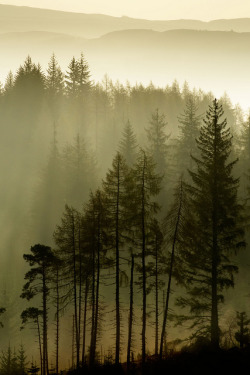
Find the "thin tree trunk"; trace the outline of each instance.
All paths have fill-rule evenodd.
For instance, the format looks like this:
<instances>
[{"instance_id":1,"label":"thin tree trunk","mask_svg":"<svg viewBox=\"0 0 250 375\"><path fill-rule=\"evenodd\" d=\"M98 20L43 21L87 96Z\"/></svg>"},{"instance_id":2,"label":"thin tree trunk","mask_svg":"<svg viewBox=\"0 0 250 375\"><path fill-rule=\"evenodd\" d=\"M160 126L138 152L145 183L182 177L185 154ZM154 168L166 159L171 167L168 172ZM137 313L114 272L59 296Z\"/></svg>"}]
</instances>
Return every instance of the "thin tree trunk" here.
<instances>
[{"instance_id":1,"label":"thin tree trunk","mask_svg":"<svg viewBox=\"0 0 250 375\"><path fill-rule=\"evenodd\" d=\"M85 351L86 333L86 329L87 313L88 295L88 286L89 288L88 282L88 278L86 278L85 291L84 309L84 313L83 328L83 335L82 352L82 366L85 362Z\"/></svg>"},{"instance_id":2,"label":"thin tree trunk","mask_svg":"<svg viewBox=\"0 0 250 375\"><path fill-rule=\"evenodd\" d=\"M155 242L156 249L155 247L156 252L155 265L156 269L155 270L155 354L157 357L158 353L158 341L159 323L159 315L158 296L158 250L157 237Z\"/></svg>"},{"instance_id":3,"label":"thin tree trunk","mask_svg":"<svg viewBox=\"0 0 250 375\"><path fill-rule=\"evenodd\" d=\"M72 331L72 369L74 369L74 359L75 343L75 317L73 313Z\"/></svg>"},{"instance_id":4,"label":"thin tree trunk","mask_svg":"<svg viewBox=\"0 0 250 375\"><path fill-rule=\"evenodd\" d=\"M42 274L43 282L42 280L43 284L43 375L47 375L48 373L48 361L47 342L47 294L46 277L46 273L44 265L43 266L43 276Z\"/></svg>"},{"instance_id":5,"label":"thin tree trunk","mask_svg":"<svg viewBox=\"0 0 250 375\"><path fill-rule=\"evenodd\" d=\"M142 180L142 189L141 194L142 192L141 222L142 228L141 226L142 242L142 280L143 302L143 306L142 327L142 365L144 366L146 358L146 266L145 262L146 254L146 245L145 224L145 166L146 168L145 154L144 157L143 173Z\"/></svg>"},{"instance_id":6,"label":"thin tree trunk","mask_svg":"<svg viewBox=\"0 0 250 375\"><path fill-rule=\"evenodd\" d=\"M132 336L133 318L133 286L134 268L134 255L132 255L131 260L131 268L130 287L130 303L129 318L128 337L127 356L127 371L129 371L130 363L130 356L131 350Z\"/></svg>"},{"instance_id":7,"label":"thin tree trunk","mask_svg":"<svg viewBox=\"0 0 250 375\"><path fill-rule=\"evenodd\" d=\"M120 293L119 286L120 282L119 277L119 211L120 189L120 165L118 161L118 168L117 173L118 171L117 189L116 210L116 342L115 361L115 365L119 364L120 344Z\"/></svg>"},{"instance_id":8,"label":"thin tree trunk","mask_svg":"<svg viewBox=\"0 0 250 375\"><path fill-rule=\"evenodd\" d=\"M95 260L96 257L95 252L95 245L93 246L92 263L92 308L91 327L91 335L90 350L90 354L89 363L91 367L94 363L94 349L93 351L94 345L94 340L95 320L95 310L96 312L95 305L95 283L96 285L95 278L95 271L96 273Z\"/></svg>"},{"instance_id":9,"label":"thin tree trunk","mask_svg":"<svg viewBox=\"0 0 250 375\"><path fill-rule=\"evenodd\" d=\"M60 303L59 298L59 268L57 265L56 272L56 374L58 375L59 371L59 301Z\"/></svg>"},{"instance_id":10,"label":"thin tree trunk","mask_svg":"<svg viewBox=\"0 0 250 375\"><path fill-rule=\"evenodd\" d=\"M74 304L75 324L75 330L76 350L76 367L79 368L79 339L78 332L79 334L78 327L78 317L77 298L77 286L76 267L76 257L75 238L75 227L74 216L73 219L72 227L73 235L73 274L74 272L73 278L74 286L73 284L74 292Z\"/></svg>"},{"instance_id":11,"label":"thin tree trunk","mask_svg":"<svg viewBox=\"0 0 250 375\"><path fill-rule=\"evenodd\" d=\"M95 362L96 351L97 339L98 331L99 311L99 293L100 273L100 221L98 224L98 235L97 254L97 269L96 286L96 290L95 313L95 319L94 334L93 353L93 362Z\"/></svg>"},{"instance_id":12,"label":"thin tree trunk","mask_svg":"<svg viewBox=\"0 0 250 375\"><path fill-rule=\"evenodd\" d=\"M179 204L176 223L174 235L173 239L171 257L169 273L168 285L167 290L165 307L164 312L163 324L162 329L160 345L160 359L162 359L163 349L164 340L165 336L167 319L168 315L169 301L171 289L171 284L172 276L174 261L175 251L175 247L178 235L180 219L181 217L182 206L183 196L183 188L182 183L181 181L180 189L180 193Z\"/></svg>"},{"instance_id":13,"label":"thin tree trunk","mask_svg":"<svg viewBox=\"0 0 250 375\"><path fill-rule=\"evenodd\" d=\"M78 342L79 358L80 356L80 351L81 333L81 316L82 292L82 267L81 240L81 232L80 217L78 217L78 222L79 220L78 227L78 243L79 261L79 302L78 321L79 321L78 328Z\"/></svg>"},{"instance_id":14,"label":"thin tree trunk","mask_svg":"<svg viewBox=\"0 0 250 375\"><path fill-rule=\"evenodd\" d=\"M37 316L37 324L38 336L39 346L40 360L40 364L41 368L40 371L42 375L43 373L43 364L42 349L41 338L40 327L39 323L39 319Z\"/></svg>"}]
</instances>

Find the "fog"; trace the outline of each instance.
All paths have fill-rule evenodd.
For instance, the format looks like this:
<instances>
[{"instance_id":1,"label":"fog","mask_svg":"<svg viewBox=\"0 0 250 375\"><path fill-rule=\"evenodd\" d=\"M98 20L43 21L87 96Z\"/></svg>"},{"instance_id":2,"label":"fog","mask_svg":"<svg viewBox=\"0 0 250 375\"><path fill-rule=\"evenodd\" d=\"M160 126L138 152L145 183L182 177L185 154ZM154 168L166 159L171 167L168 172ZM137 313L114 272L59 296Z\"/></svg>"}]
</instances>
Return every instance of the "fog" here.
<instances>
[{"instance_id":1,"label":"fog","mask_svg":"<svg viewBox=\"0 0 250 375\"><path fill-rule=\"evenodd\" d=\"M3 323L0 340L0 349L17 348L23 343L30 365L32 358L40 366L38 341L35 328L28 324L21 330L20 314L28 307L42 308L41 291L33 298L34 289L24 284L29 280L31 284L37 279L27 272L37 264L24 259L22 254L30 254L31 245L42 244L52 248L60 266L59 288L61 294L60 311L57 315L55 269L48 263L48 279L50 294L48 298L48 318L48 349L49 364L56 365L55 354L56 317L60 317L59 366L61 370L77 366L77 356L84 345L77 342L77 334L83 339L82 329L85 323L86 351L84 360L115 361L118 315L121 320L120 361L126 362L129 305L131 301L131 254L135 254L133 336L131 353L140 360L142 312L145 308L142 301L143 279L143 267L140 262L146 251L147 293L147 333L146 350L148 354L154 354L156 330L160 336L165 306L173 237L173 211L176 206L176 192L181 176L187 184L191 184L197 158L201 157L195 141L203 124L203 120L215 97L219 100L232 135L228 135L229 161L239 159L232 172L232 179L240 178L237 194L240 203L244 203L247 217L249 189L249 94L250 20L205 23L193 21L185 24L189 30L180 29L180 23L140 21L129 19L114 19L111 26L103 15L94 24L85 14L86 24L81 31L82 15L71 16L49 11L8 8L3 9L9 20L0 25L0 79L2 83L0 94L1 158L0 264L1 269L0 307L7 308L0 319ZM220 308L221 345L227 348L238 343L234 339L229 343L229 322L233 321L236 311L248 313L249 261L248 244L237 258L233 250L230 259L240 270L235 277L235 288L225 290L225 302ZM186 321L182 327L175 322L182 309L175 302L185 294L185 286L180 279L182 250L187 246L181 236L177 242L176 269L173 274L167 331L168 350L179 350L186 342L193 343L194 338L180 343L191 334ZM146 198L145 233L140 232L140 220L133 217L143 215L139 203L141 160L148 166ZM119 164L119 189L121 209L114 216L114 181ZM155 265L154 240L159 246L159 291L155 291ZM93 323L96 318L98 328L95 346L93 350ZM157 300L159 327L155 328L155 293ZM117 288L119 289L119 314L115 314L118 305ZM45 13L50 19L45 30ZM225 280L231 287L232 276ZM99 302L100 316L95 312ZM245 238L250 237L246 228ZM23 22L27 10L27 22ZM80 273L74 271L79 265ZM237 246L243 246L243 239ZM146 240L147 248L142 247ZM121 223L116 227L118 218Z\"/></svg>"}]
</instances>

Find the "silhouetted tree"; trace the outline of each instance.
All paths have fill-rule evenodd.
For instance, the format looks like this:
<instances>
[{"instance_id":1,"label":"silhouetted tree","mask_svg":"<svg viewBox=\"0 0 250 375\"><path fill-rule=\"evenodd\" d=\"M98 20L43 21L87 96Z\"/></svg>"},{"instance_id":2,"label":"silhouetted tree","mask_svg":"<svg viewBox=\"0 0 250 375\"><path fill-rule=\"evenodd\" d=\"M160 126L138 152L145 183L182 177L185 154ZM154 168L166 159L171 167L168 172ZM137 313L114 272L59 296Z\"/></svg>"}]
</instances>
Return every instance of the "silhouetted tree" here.
<instances>
[{"instance_id":1,"label":"silhouetted tree","mask_svg":"<svg viewBox=\"0 0 250 375\"><path fill-rule=\"evenodd\" d=\"M237 324L239 328L239 329L235 334L235 339L239 342L240 346L241 349L250 343L250 331L249 329L250 319L248 319L246 312L237 312L237 317L236 315L237 320Z\"/></svg>"},{"instance_id":2,"label":"silhouetted tree","mask_svg":"<svg viewBox=\"0 0 250 375\"><path fill-rule=\"evenodd\" d=\"M219 303L224 301L223 290L234 286L234 274L239 269L232 261L232 254L246 245L243 239L244 232L241 220L242 208L237 199L237 192L239 180L232 175L233 168L237 160L229 160L232 147L232 138L226 119L220 122L223 112L222 106L215 99L207 111L197 144L200 154L200 159L193 157L196 166L196 171L190 172L193 184L189 187L191 204L186 233L186 247L181 249L183 278L189 297L182 297L178 299L178 304L183 307L189 306L191 317L195 318L193 328L203 327L199 332L210 336L211 343L214 348L218 348L220 336L218 310Z\"/></svg>"},{"instance_id":3,"label":"silhouetted tree","mask_svg":"<svg viewBox=\"0 0 250 375\"><path fill-rule=\"evenodd\" d=\"M24 254L23 256L24 258L32 268L25 274L25 280L29 280L24 284L21 298L27 299L28 301L37 295L41 295L42 299L42 303L43 309L42 308L43 328L43 360L42 375L48 375L48 358L47 335L48 307L49 285L51 274L50 275L53 264L57 261L50 247L43 245L38 244L31 247L31 254Z\"/></svg>"},{"instance_id":4,"label":"silhouetted tree","mask_svg":"<svg viewBox=\"0 0 250 375\"><path fill-rule=\"evenodd\" d=\"M138 155L137 161L134 168L134 181L133 202L134 220L136 244L137 244L138 250L137 256L141 259L141 265L139 269L141 276L142 295L143 299L142 308L142 362L144 366L146 358L146 331L147 309L146 299L147 297L147 259L149 251L150 226L155 215L159 210L159 206L153 199L160 191L160 187L161 177L155 173L155 165L152 159L145 151L141 149Z\"/></svg>"},{"instance_id":5,"label":"silhouetted tree","mask_svg":"<svg viewBox=\"0 0 250 375\"><path fill-rule=\"evenodd\" d=\"M106 178L103 182L104 191L106 196L106 213L109 224L108 239L109 246L114 253L115 263L115 267L116 305L116 346L115 363L118 364L120 359L120 340L121 320L120 297L120 279L121 275L120 270L120 256L121 249L124 243L124 235L126 227L126 216L125 212L127 200L127 189L128 169L125 160L119 152L118 152L113 160L112 167L107 173Z\"/></svg>"},{"instance_id":6,"label":"silhouetted tree","mask_svg":"<svg viewBox=\"0 0 250 375\"><path fill-rule=\"evenodd\" d=\"M124 128L122 136L120 143L119 150L121 154L125 159L129 167L132 167L136 159L136 150L138 146L137 144L136 137L133 130L132 126L129 120L128 120L124 127Z\"/></svg>"},{"instance_id":7,"label":"silhouetted tree","mask_svg":"<svg viewBox=\"0 0 250 375\"><path fill-rule=\"evenodd\" d=\"M20 328L24 328L24 325L28 323L29 319L36 326L38 339L39 347L40 362L41 370L42 374L43 363L42 356L42 347L41 336L39 318L43 315L43 311L38 309L38 308L33 307L29 307L21 313L22 327Z\"/></svg>"}]
</instances>

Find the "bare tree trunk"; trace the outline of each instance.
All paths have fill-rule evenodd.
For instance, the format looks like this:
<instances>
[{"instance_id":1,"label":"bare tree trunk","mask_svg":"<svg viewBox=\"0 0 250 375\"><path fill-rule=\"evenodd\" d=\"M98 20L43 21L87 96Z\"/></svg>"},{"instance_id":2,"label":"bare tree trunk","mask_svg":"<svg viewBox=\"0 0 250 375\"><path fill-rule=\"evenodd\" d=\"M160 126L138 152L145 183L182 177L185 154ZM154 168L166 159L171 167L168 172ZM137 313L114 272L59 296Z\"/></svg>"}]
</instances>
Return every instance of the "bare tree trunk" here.
<instances>
[{"instance_id":1,"label":"bare tree trunk","mask_svg":"<svg viewBox=\"0 0 250 375\"><path fill-rule=\"evenodd\" d=\"M40 327L39 323L39 319L37 316L37 322L36 320L37 324L38 336L39 346L40 360L40 364L41 368L40 371L42 375L43 373L43 364L42 349L41 338Z\"/></svg>"},{"instance_id":2,"label":"bare tree trunk","mask_svg":"<svg viewBox=\"0 0 250 375\"><path fill-rule=\"evenodd\" d=\"M56 272L56 374L58 375L59 371L59 301L60 303L59 298L59 268L57 265Z\"/></svg>"},{"instance_id":3,"label":"bare tree trunk","mask_svg":"<svg viewBox=\"0 0 250 375\"><path fill-rule=\"evenodd\" d=\"M47 296L48 290L47 292L46 277L46 273L44 265L43 266L43 272L42 276L43 288L43 365L42 367L43 371L43 375L47 375L48 373L48 360L47 341Z\"/></svg>"},{"instance_id":4,"label":"bare tree trunk","mask_svg":"<svg viewBox=\"0 0 250 375\"><path fill-rule=\"evenodd\" d=\"M72 330L72 368L73 370L75 366L74 365L75 344L75 317L73 314Z\"/></svg>"},{"instance_id":5,"label":"bare tree trunk","mask_svg":"<svg viewBox=\"0 0 250 375\"><path fill-rule=\"evenodd\" d=\"M177 239L178 234L182 208L183 196L183 188L182 183L181 181L180 187L180 191L179 204L176 223L175 228L172 246L171 259L170 263L169 276L168 283L164 313L163 323L161 336L160 347L160 359L162 359L163 349L164 340L165 336L167 319L168 314L169 302L170 295L171 289L171 284L172 276L174 261L175 251L175 247Z\"/></svg>"},{"instance_id":6,"label":"bare tree trunk","mask_svg":"<svg viewBox=\"0 0 250 375\"><path fill-rule=\"evenodd\" d=\"M73 285L74 291L74 304L75 324L75 330L76 350L76 367L79 368L79 339L78 332L79 334L78 327L78 322L77 295L77 286L76 267L76 257L75 238L75 227L74 216L73 218L73 223L72 227L73 235L73 270L74 274L73 277L74 287Z\"/></svg>"},{"instance_id":7,"label":"bare tree trunk","mask_svg":"<svg viewBox=\"0 0 250 375\"><path fill-rule=\"evenodd\" d=\"M158 296L158 250L157 237L155 243L156 248L155 249L156 253L155 264L156 269L155 270L156 274L155 272L155 354L157 357L158 353L158 344L159 320L159 315Z\"/></svg>"},{"instance_id":8,"label":"bare tree trunk","mask_svg":"<svg viewBox=\"0 0 250 375\"><path fill-rule=\"evenodd\" d=\"M127 371L129 371L130 363L130 355L131 351L132 335L133 317L133 286L134 268L134 255L132 255L131 260L131 268L130 287L130 303L129 318L128 337L127 356Z\"/></svg>"},{"instance_id":9,"label":"bare tree trunk","mask_svg":"<svg viewBox=\"0 0 250 375\"><path fill-rule=\"evenodd\" d=\"M84 313L83 328L83 335L82 352L82 366L85 362L85 349L86 333L86 329L87 313L88 295L88 286L89 288L88 282L88 278L86 278L85 291L84 309Z\"/></svg>"},{"instance_id":10,"label":"bare tree trunk","mask_svg":"<svg viewBox=\"0 0 250 375\"><path fill-rule=\"evenodd\" d=\"M142 310L143 308L142 325L142 365L144 366L146 358L146 265L145 261L146 255L146 243L145 222L145 166L146 168L145 161L145 155L144 158L143 172L142 181L142 187L141 194L142 192L141 211L141 222L142 228L141 226L142 242L142 281L143 301L143 305Z\"/></svg>"},{"instance_id":11,"label":"bare tree trunk","mask_svg":"<svg viewBox=\"0 0 250 375\"><path fill-rule=\"evenodd\" d=\"M97 339L98 331L99 311L99 294L100 274L100 223L97 225L99 226L98 231L99 231L98 236L97 256L97 270L96 285L96 289L95 312L95 319L94 334L93 353L93 362L95 362L96 351Z\"/></svg>"},{"instance_id":12,"label":"bare tree trunk","mask_svg":"<svg viewBox=\"0 0 250 375\"><path fill-rule=\"evenodd\" d=\"M95 246L93 247L92 262L92 307L91 326L91 335L90 350L90 354L89 363L91 367L94 363L94 349L93 351L94 345L94 339L95 321L95 278L95 271L96 273L95 266L95 257L96 259L95 250Z\"/></svg>"},{"instance_id":13,"label":"bare tree trunk","mask_svg":"<svg viewBox=\"0 0 250 375\"><path fill-rule=\"evenodd\" d=\"M118 171L117 169L118 174L117 189L116 210L116 342L115 361L115 365L119 364L120 346L120 291L119 287L120 282L119 275L120 277L119 268L119 256L120 258L119 251L119 210L120 188L120 164L118 164Z\"/></svg>"}]
</instances>

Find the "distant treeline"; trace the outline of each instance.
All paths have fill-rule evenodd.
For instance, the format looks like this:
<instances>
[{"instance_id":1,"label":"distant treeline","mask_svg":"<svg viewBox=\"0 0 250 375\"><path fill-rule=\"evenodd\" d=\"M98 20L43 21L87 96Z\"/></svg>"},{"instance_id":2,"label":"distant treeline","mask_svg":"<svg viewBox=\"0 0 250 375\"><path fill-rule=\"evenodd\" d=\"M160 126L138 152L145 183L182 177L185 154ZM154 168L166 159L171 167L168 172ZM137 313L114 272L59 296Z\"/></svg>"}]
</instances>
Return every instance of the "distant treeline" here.
<instances>
[{"instance_id":1,"label":"distant treeline","mask_svg":"<svg viewBox=\"0 0 250 375\"><path fill-rule=\"evenodd\" d=\"M20 244L19 234L22 230L26 234L21 245L35 243L24 256L30 268L26 273L21 298L33 301L21 313L22 323L32 322L37 332L41 374L48 374L52 349L51 321L55 321L55 373L59 374L60 338L63 332L62 320L71 319L71 366L78 369L83 363L92 367L99 361L119 363L126 360L129 369L136 357L145 365L150 352L160 358L168 355L178 340L170 344L169 327L184 325L186 332L179 338L189 340L189 345L206 345L216 350L220 347L243 346L249 345L248 320L246 312L235 312L233 322L220 324L219 313L227 289L234 286L234 276L238 269L244 269L249 257L247 252L237 259L235 255L243 248L247 249L250 145L250 118L245 119L239 105L234 109L226 95L218 101L211 95L190 89L186 83L181 91L176 81L171 87L161 88L114 84L106 77L101 84L92 83L88 65L83 55L78 59L72 58L65 75L61 70L53 54L46 74L28 58L15 74L9 73L0 98L0 120L2 132L2 167L6 169L6 178L1 183L5 202L2 208L8 212L7 223L14 228L10 239L0 245L14 249ZM242 306L243 294L230 299L230 306ZM12 312L2 301L3 318Z\"/></svg>"}]
</instances>

